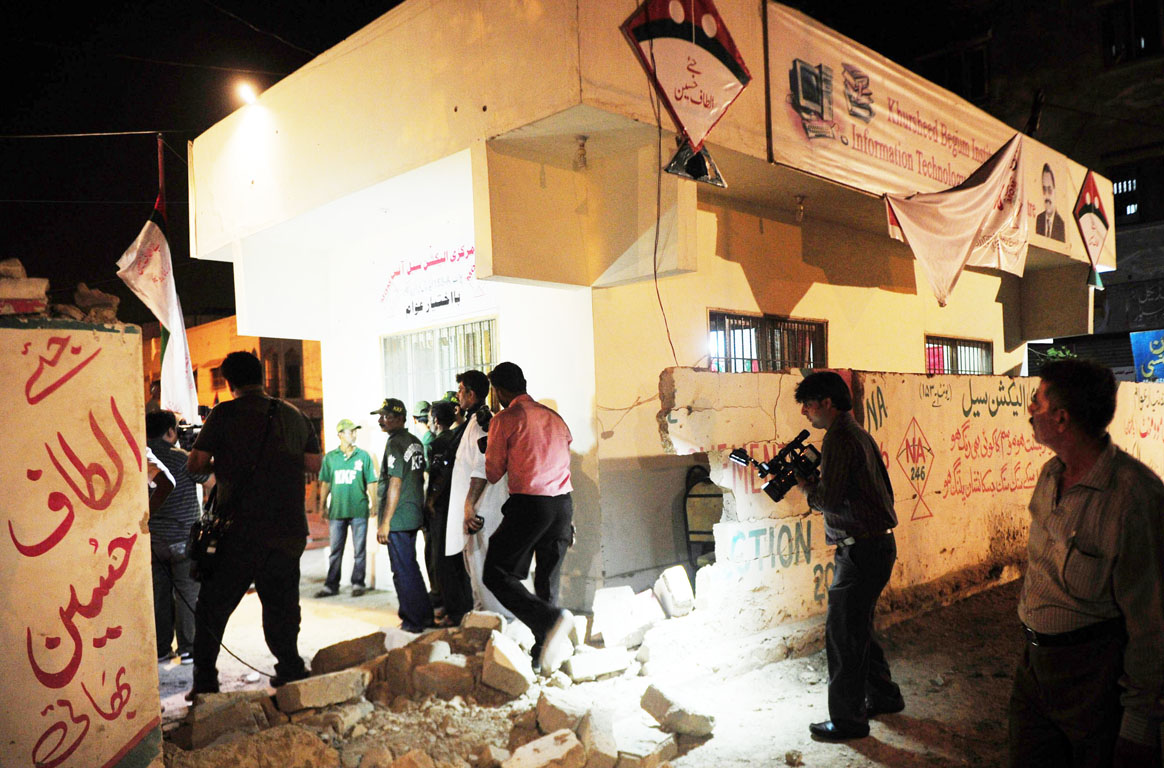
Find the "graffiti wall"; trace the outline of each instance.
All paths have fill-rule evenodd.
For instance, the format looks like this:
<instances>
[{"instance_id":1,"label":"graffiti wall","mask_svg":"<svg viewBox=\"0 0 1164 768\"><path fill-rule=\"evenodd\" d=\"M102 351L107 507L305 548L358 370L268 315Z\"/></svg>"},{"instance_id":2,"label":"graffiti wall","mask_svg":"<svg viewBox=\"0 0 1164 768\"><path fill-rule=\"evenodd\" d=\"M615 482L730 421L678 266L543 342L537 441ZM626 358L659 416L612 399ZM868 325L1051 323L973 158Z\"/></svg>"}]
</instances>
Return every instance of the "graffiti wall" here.
<instances>
[{"instance_id":1,"label":"graffiti wall","mask_svg":"<svg viewBox=\"0 0 1164 768\"><path fill-rule=\"evenodd\" d=\"M1023 557L1027 520L1026 505L1041 466L1052 454L1032 440L1025 409L1038 379L985 376L934 376L840 371L854 391L854 413L880 446L892 482L899 525L895 532L900 554L889 589L905 592L972 569L1009 564ZM806 444L819 448L824 432L810 427L792 396L800 374L724 374L672 368L661 379L662 412L659 419L664 445L676 453L707 452L714 482L727 490L724 521L715 527L717 562L697 575L697 597L702 607L733 612L735 626L752 632L824 612L832 576L832 548L826 545L821 515L810 512L802 494L794 487L777 503L764 491L755 469L728 460L731 450L742 447L758 462L770 462L806 428Z\"/></svg>"},{"instance_id":2,"label":"graffiti wall","mask_svg":"<svg viewBox=\"0 0 1164 768\"><path fill-rule=\"evenodd\" d=\"M159 704L150 578L143 402L140 384L141 346L139 330L132 326L95 326L62 321L25 321L0 320L0 375L4 384L0 414L0 482L4 488L0 537L0 589L5 597L0 612L0 667L5 670L5 702L0 724L5 766L72 767L146 765L158 750Z\"/></svg>"}]
</instances>

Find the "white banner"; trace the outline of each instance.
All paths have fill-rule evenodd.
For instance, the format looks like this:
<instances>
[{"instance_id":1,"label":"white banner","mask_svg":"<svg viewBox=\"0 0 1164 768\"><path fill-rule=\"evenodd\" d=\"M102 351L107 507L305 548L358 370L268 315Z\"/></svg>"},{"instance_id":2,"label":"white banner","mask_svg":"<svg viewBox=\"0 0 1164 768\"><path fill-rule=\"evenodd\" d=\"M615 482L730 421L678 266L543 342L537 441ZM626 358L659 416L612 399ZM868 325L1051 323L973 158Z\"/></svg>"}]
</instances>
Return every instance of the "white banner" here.
<instances>
[{"instance_id":1,"label":"white banner","mask_svg":"<svg viewBox=\"0 0 1164 768\"><path fill-rule=\"evenodd\" d=\"M117 262L119 276L152 312L170 336L167 340L164 333L161 366L161 405L163 409L171 410L192 424L200 424L196 387L193 376L183 316L174 281L170 251L163 229L164 219L160 209L161 200L160 195L155 210L133 243Z\"/></svg>"},{"instance_id":2,"label":"white banner","mask_svg":"<svg viewBox=\"0 0 1164 768\"><path fill-rule=\"evenodd\" d=\"M947 191L907 196L886 195L890 235L907 243L921 263L939 304L944 306L964 267L968 265L993 268L1022 276L1026 261L1028 238L1028 222L1021 203L1024 196L1023 176L1019 171L1022 165L1023 136L1016 134L1007 144L961 185Z\"/></svg>"}]
</instances>

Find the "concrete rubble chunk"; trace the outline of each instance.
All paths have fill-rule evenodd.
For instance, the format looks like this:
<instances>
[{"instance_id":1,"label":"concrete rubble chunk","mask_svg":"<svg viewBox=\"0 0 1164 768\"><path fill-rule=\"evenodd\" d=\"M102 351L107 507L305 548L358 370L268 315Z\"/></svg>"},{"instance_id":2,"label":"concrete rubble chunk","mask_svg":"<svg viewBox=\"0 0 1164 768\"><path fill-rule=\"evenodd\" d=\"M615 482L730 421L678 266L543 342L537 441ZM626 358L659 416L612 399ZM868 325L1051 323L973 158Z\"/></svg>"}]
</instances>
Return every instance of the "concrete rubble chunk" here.
<instances>
[{"instance_id":1,"label":"concrete rubble chunk","mask_svg":"<svg viewBox=\"0 0 1164 768\"><path fill-rule=\"evenodd\" d=\"M645 712L639 711L636 716L623 716L616 719L614 726L615 741L619 755L618 768L651 768L678 755L677 743L673 735L664 732L653 723Z\"/></svg>"},{"instance_id":2,"label":"concrete rubble chunk","mask_svg":"<svg viewBox=\"0 0 1164 768\"><path fill-rule=\"evenodd\" d=\"M513 639L494 630L485 649L481 680L484 684L512 696L518 696L525 692L533 682L535 678L529 656Z\"/></svg>"},{"instance_id":3,"label":"concrete rubble chunk","mask_svg":"<svg viewBox=\"0 0 1164 768\"><path fill-rule=\"evenodd\" d=\"M0 278L0 298L9 299L38 299L45 302L49 283L48 278L23 278Z\"/></svg>"},{"instance_id":4,"label":"concrete rubble chunk","mask_svg":"<svg viewBox=\"0 0 1164 768\"><path fill-rule=\"evenodd\" d=\"M676 565L665 570L656 581L653 587L653 591L667 617L677 617L686 615L694 609L695 603L695 598L686 569L681 565Z\"/></svg>"},{"instance_id":5,"label":"concrete rubble chunk","mask_svg":"<svg viewBox=\"0 0 1164 768\"><path fill-rule=\"evenodd\" d=\"M365 699L359 699L358 701L347 703L336 708L335 713L339 717L341 728L336 731L342 736L350 732L359 722L373 713L375 708L371 702Z\"/></svg>"},{"instance_id":6,"label":"concrete rubble chunk","mask_svg":"<svg viewBox=\"0 0 1164 768\"><path fill-rule=\"evenodd\" d=\"M16 258L10 258L0 261L0 278L11 278L18 279L27 277L26 271L20 259Z\"/></svg>"},{"instance_id":7,"label":"concrete rubble chunk","mask_svg":"<svg viewBox=\"0 0 1164 768\"><path fill-rule=\"evenodd\" d=\"M549 689L542 691L536 706L538 728L546 734L565 729L574 732L590 709L590 698L565 691Z\"/></svg>"},{"instance_id":8,"label":"concrete rubble chunk","mask_svg":"<svg viewBox=\"0 0 1164 768\"><path fill-rule=\"evenodd\" d=\"M491 744L484 744L477 747L473 754L477 768L498 768L506 760L511 756L509 751Z\"/></svg>"},{"instance_id":9,"label":"concrete rubble chunk","mask_svg":"<svg viewBox=\"0 0 1164 768\"><path fill-rule=\"evenodd\" d=\"M463 628L473 628L478 627L500 632L504 632L506 621L505 617L498 613L490 611L469 611L463 618L460 625Z\"/></svg>"},{"instance_id":10,"label":"concrete rubble chunk","mask_svg":"<svg viewBox=\"0 0 1164 768\"><path fill-rule=\"evenodd\" d=\"M640 701L642 708L656 720L665 731L700 737L710 735L714 727L714 716L698 710L691 701L679 699L673 691L665 690L657 685L653 684L648 686Z\"/></svg>"},{"instance_id":11,"label":"concrete rubble chunk","mask_svg":"<svg viewBox=\"0 0 1164 768\"><path fill-rule=\"evenodd\" d=\"M442 640L433 642L429 647L429 654L427 659L427 663L434 663L446 660L452 655L452 651L448 642Z\"/></svg>"},{"instance_id":12,"label":"concrete rubble chunk","mask_svg":"<svg viewBox=\"0 0 1164 768\"><path fill-rule=\"evenodd\" d=\"M535 727L515 727L511 729L508 742L508 750L512 753L521 747L538 739L544 735Z\"/></svg>"},{"instance_id":13,"label":"concrete rubble chunk","mask_svg":"<svg viewBox=\"0 0 1164 768\"><path fill-rule=\"evenodd\" d=\"M314 676L282 685L276 692L276 699L279 709L286 713L294 712L311 707L323 707L348 701L362 696L371 678L370 674L366 669L355 668L318 676Z\"/></svg>"},{"instance_id":14,"label":"concrete rubble chunk","mask_svg":"<svg viewBox=\"0 0 1164 768\"><path fill-rule=\"evenodd\" d=\"M624 648L616 646L602 649L596 649L590 652L576 654L565 662L564 671L574 683L593 680L606 675L618 674L627 669L632 659L632 654Z\"/></svg>"},{"instance_id":15,"label":"concrete rubble chunk","mask_svg":"<svg viewBox=\"0 0 1164 768\"><path fill-rule=\"evenodd\" d=\"M535 640L533 633L524 623L518 620L508 621L502 634L516 641L519 646L528 652L533 647Z\"/></svg>"},{"instance_id":16,"label":"concrete rubble chunk","mask_svg":"<svg viewBox=\"0 0 1164 768\"><path fill-rule=\"evenodd\" d=\"M442 699L449 700L458 695L463 697L472 695L475 681L472 669L468 666L466 657L459 655L450 655L442 661L422 665L414 668L412 678L414 692L423 695L433 695Z\"/></svg>"},{"instance_id":17,"label":"concrete rubble chunk","mask_svg":"<svg viewBox=\"0 0 1164 768\"><path fill-rule=\"evenodd\" d=\"M419 749L415 749L397 758L392 764L392 768L435 768L435 764L429 755Z\"/></svg>"},{"instance_id":18,"label":"concrete rubble chunk","mask_svg":"<svg viewBox=\"0 0 1164 768\"><path fill-rule=\"evenodd\" d=\"M313 658L310 665L313 674L318 675L334 672L356 666L382 655L386 653L384 632L376 632L365 636L348 640L320 649Z\"/></svg>"},{"instance_id":19,"label":"concrete rubble chunk","mask_svg":"<svg viewBox=\"0 0 1164 768\"><path fill-rule=\"evenodd\" d=\"M394 757L391 751L387 746L381 745L373 745L364 751L359 764L359 768L391 768L394 761Z\"/></svg>"},{"instance_id":20,"label":"concrete rubble chunk","mask_svg":"<svg viewBox=\"0 0 1164 768\"><path fill-rule=\"evenodd\" d=\"M269 766L311 766L315 768L340 768L339 754L307 729L288 724L266 730L249 737L235 740L228 743L189 752L177 752L169 765L173 768L221 768L226 765L232 768L265 768Z\"/></svg>"},{"instance_id":21,"label":"concrete rubble chunk","mask_svg":"<svg viewBox=\"0 0 1164 768\"><path fill-rule=\"evenodd\" d=\"M592 617L584 614L573 614L573 625L570 632L570 639L576 648L583 645L589 641L589 630Z\"/></svg>"},{"instance_id":22,"label":"concrete rubble chunk","mask_svg":"<svg viewBox=\"0 0 1164 768\"><path fill-rule=\"evenodd\" d=\"M607 646L618 644L609 638L617 639L625 636L624 626L627 622L627 617L632 611L634 592L630 586L605 587L595 591L593 602L593 617L590 636L595 639L600 637Z\"/></svg>"},{"instance_id":23,"label":"concrete rubble chunk","mask_svg":"<svg viewBox=\"0 0 1164 768\"><path fill-rule=\"evenodd\" d=\"M579 725L576 732L586 751L587 757L586 768L613 768L617 763L619 755L615 737L615 710L598 708L590 711Z\"/></svg>"},{"instance_id":24,"label":"concrete rubble chunk","mask_svg":"<svg viewBox=\"0 0 1164 768\"><path fill-rule=\"evenodd\" d=\"M184 720L174 732L174 742L186 749L202 749L219 740L223 735L231 732L256 733L266 728L270 723L259 701L269 698L264 691L239 691L227 693L206 694L197 704L189 710Z\"/></svg>"},{"instance_id":25,"label":"concrete rubble chunk","mask_svg":"<svg viewBox=\"0 0 1164 768\"><path fill-rule=\"evenodd\" d=\"M453 653L458 653L468 655L474 655L483 653L493 630L480 627L460 627L449 636L448 642Z\"/></svg>"},{"instance_id":26,"label":"concrete rubble chunk","mask_svg":"<svg viewBox=\"0 0 1164 768\"><path fill-rule=\"evenodd\" d=\"M554 732L533 741L515 750L511 757L502 763L502 768L584 768L586 761L585 750L573 732L563 729Z\"/></svg>"},{"instance_id":27,"label":"concrete rubble chunk","mask_svg":"<svg viewBox=\"0 0 1164 768\"><path fill-rule=\"evenodd\" d=\"M389 651L387 663L387 682L390 689L395 695L409 696L413 693L412 682L412 670L415 664L414 657L419 658L424 654L423 658L427 661L428 647L409 645Z\"/></svg>"}]
</instances>

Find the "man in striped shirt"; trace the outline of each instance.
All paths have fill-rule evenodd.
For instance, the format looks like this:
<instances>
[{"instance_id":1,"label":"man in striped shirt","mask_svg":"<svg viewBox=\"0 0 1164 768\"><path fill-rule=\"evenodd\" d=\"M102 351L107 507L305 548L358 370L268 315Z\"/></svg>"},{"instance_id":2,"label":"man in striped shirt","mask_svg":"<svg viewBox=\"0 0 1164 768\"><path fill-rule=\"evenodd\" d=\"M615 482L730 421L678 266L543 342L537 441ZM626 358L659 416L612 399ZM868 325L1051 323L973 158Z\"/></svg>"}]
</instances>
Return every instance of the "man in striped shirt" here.
<instances>
[{"instance_id":1,"label":"man in striped shirt","mask_svg":"<svg viewBox=\"0 0 1164 768\"><path fill-rule=\"evenodd\" d=\"M1164 485L1150 469L1113 444L1107 431L1116 408L1116 382L1110 369L1087 361L1063 360L1045 365L1029 409L1034 438L1057 454L1044 465L1030 502L1029 560L1018 608L1026 643L1016 670L1009 710L1010 766L1160 766L1160 732L1164 709Z\"/></svg>"},{"instance_id":2,"label":"man in striped shirt","mask_svg":"<svg viewBox=\"0 0 1164 768\"><path fill-rule=\"evenodd\" d=\"M200 507L195 484L208 482L210 474L190 474L186 468L188 454L176 445L178 440L176 415L167 409L146 414L147 445L170 472L175 487L149 519L151 537L153 594L158 661L166 661L172 656L172 641L177 635L177 650L182 664L193 664L194 610L199 590L198 583L190 576L191 562L187 556L186 546L191 526L199 515Z\"/></svg>"}]
</instances>

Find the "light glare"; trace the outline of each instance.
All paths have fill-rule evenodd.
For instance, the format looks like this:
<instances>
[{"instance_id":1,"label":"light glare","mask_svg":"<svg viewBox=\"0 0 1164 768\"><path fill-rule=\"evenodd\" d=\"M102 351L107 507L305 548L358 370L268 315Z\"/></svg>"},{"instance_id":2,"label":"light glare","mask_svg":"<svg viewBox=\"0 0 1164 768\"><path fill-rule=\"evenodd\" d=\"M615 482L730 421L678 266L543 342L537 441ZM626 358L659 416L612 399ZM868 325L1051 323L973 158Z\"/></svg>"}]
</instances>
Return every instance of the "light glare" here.
<instances>
[{"instance_id":1,"label":"light glare","mask_svg":"<svg viewBox=\"0 0 1164 768\"><path fill-rule=\"evenodd\" d=\"M253 86L249 83L243 82L238 85L237 90L238 95L246 104L254 104L257 100L257 94Z\"/></svg>"}]
</instances>

